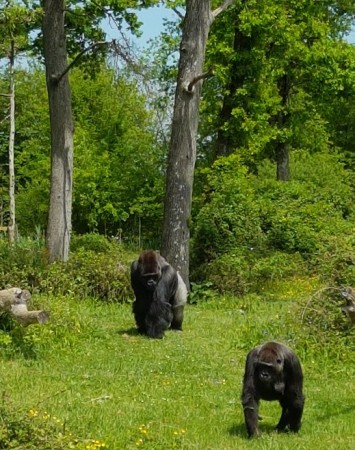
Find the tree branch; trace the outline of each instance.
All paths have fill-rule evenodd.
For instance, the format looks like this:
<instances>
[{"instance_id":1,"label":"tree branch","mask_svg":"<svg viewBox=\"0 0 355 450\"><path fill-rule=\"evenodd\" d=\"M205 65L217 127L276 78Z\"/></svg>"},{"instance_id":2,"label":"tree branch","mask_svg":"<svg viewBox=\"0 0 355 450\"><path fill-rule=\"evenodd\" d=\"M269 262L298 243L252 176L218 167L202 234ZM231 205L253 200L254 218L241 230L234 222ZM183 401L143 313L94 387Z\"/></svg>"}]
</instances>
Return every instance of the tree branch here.
<instances>
[{"instance_id":1,"label":"tree branch","mask_svg":"<svg viewBox=\"0 0 355 450\"><path fill-rule=\"evenodd\" d=\"M223 12L236 1L234 0L224 0L222 4L213 11L212 12L212 20L214 20L219 14Z\"/></svg>"},{"instance_id":2,"label":"tree branch","mask_svg":"<svg viewBox=\"0 0 355 450\"><path fill-rule=\"evenodd\" d=\"M186 91L191 94L192 92L193 94L193 89L195 84L202 79L208 78L214 76L215 72L211 69L208 70L208 71L197 76L185 87L185 91Z\"/></svg>"},{"instance_id":3,"label":"tree branch","mask_svg":"<svg viewBox=\"0 0 355 450\"><path fill-rule=\"evenodd\" d=\"M96 47L102 45L109 45L109 43L105 41L100 41L95 43L94 43L88 47L82 50L67 67L60 75L52 75L51 79L56 83L59 83L60 81L69 71L78 61L84 54Z\"/></svg>"},{"instance_id":4,"label":"tree branch","mask_svg":"<svg viewBox=\"0 0 355 450\"><path fill-rule=\"evenodd\" d=\"M172 9L178 17L182 20L184 19L184 15L181 13L180 12L177 8L173 7Z\"/></svg>"}]
</instances>

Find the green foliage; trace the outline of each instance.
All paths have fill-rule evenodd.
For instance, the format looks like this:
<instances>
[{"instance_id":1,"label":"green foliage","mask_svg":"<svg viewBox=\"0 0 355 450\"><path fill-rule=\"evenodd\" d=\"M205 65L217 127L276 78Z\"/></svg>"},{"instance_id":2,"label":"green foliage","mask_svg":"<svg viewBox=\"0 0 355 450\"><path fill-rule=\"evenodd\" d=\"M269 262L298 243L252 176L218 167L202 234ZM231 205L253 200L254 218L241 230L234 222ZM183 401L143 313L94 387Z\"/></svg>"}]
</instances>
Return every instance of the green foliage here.
<instances>
[{"instance_id":1,"label":"green foliage","mask_svg":"<svg viewBox=\"0 0 355 450\"><path fill-rule=\"evenodd\" d=\"M260 166L258 176L247 175L236 155L219 159L208 173L205 191L206 201L199 211L194 222L192 246L192 278L201 282L208 280L222 292L229 291L239 295L252 290L257 291L260 284L271 279L288 277L315 270L330 282L351 284L354 277L354 195L351 173L346 170L337 155L318 153L311 155L305 152L295 152L292 159L293 179L289 182L277 182L274 178L274 167L266 162Z\"/></svg>"},{"instance_id":2,"label":"green foliage","mask_svg":"<svg viewBox=\"0 0 355 450\"><path fill-rule=\"evenodd\" d=\"M0 287L15 286L28 289L32 292L44 292L56 294L66 294L70 293L78 298L95 297L105 300L119 302L126 302L131 296L128 267L130 262L120 246L115 242L109 242L102 236L94 235L74 238L76 250L72 252L68 263L58 262L48 265L46 259L46 252L41 243L29 239L23 240L15 246L9 246L7 241L0 239Z\"/></svg>"},{"instance_id":3,"label":"green foliage","mask_svg":"<svg viewBox=\"0 0 355 450\"><path fill-rule=\"evenodd\" d=\"M163 178L160 170L162 163L162 149L156 144L151 127L152 119L151 114L146 107L146 98L139 91L136 83L122 77L116 79L114 72L103 67L94 80L84 79L80 71L75 71L72 76L73 80L73 103L76 128L75 139L75 166L73 196L73 228L79 233L97 231L107 234L116 235L118 229L125 230L129 236L135 228L138 233L137 218L144 217L141 221L141 232L148 235L154 230L158 230L162 213ZM160 235L160 231L156 231L156 235Z\"/></svg>"},{"instance_id":4,"label":"green foliage","mask_svg":"<svg viewBox=\"0 0 355 450\"><path fill-rule=\"evenodd\" d=\"M71 240L71 251L75 252L79 250L88 251L92 251L98 253L108 253L111 247L109 242L105 236L94 233L87 234L78 236L76 235L72 235Z\"/></svg>"},{"instance_id":5,"label":"green foliage","mask_svg":"<svg viewBox=\"0 0 355 450\"><path fill-rule=\"evenodd\" d=\"M240 160L235 154L228 158L218 160L211 171L207 171L207 186L205 196L207 201L198 214L194 224L192 247L193 260L196 265L204 261L209 261L236 247L250 248L260 246L262 235L256 199L245 168L240 164Z\"/></svg>"},{"instance_id":6,"label":"green foliage","mask_svg":"<svg viewBox=\"0 0 355 450\"><path fill-rule=\"evenodd\" d=\"M350 224L339 233L332 236L328 235L324 240L320 242L318 252L312 256L311 264L314 264L315 269L326 282L339 286L348 285L353 285L355 278L355 227Z\"/></svg>"},{"instance_id":7,"label":"green foliage","mask_svg":"<svg viewBox=\"0 0 355 450\"><path fill-rule=\"evenodd\" d=\"M129 281L129 276L128 265L122 263L118 258L119 254L115 251L103 253L98 253L94 251L85 251L80 249L75 253L73 253L67 263L56 262L48 266L41 272L36 274L37 282L34 288L37 288L39 292L46 292L56 294L72 294L78 298L95 297L104 300L119 302L126 302L131 296Z\"/></svg>"},{"instance_id":8,"label":"green foliage","mask_svg":"<svg viewBox=\"0 0 355 450\"><path fill-rule=\"evenodd\" d=\"M302 320L308 327L308 333L320 339L325 343L331 342L335 336L344 341L345 345L351 339L353 328L350 321L345 315L341 313L341 307L345 305L345 301L340 294L341 289L328 286L317 291L304 302L300 308L302 315Z\"/></svg>"},{"instance_id":9,"label":"green foliage","mask_svg":"<svg viewBox=\"0 0 355 450\"><path fill-rule=\"evenodd\" d=\"M211 30L206 55L206 67L214 67L215 77L204 84L200 130L201 151L208 161L215 159L221 145L225 147L221 154L225 155L236 151L253 171L257 162L267 157L275 158L276 143L286 141L290 148L323 151L333 142L339 143L348 155L353 154L351 121L354 101L348 98L354 95L354 46L343 40L344 34L350 30L354 15L353 2L343 2L341 8L329 8L329 2L293 2L277 0L265 2L235 2L228 12L218 17ZM290 91L282 95L278 84L284 75L288 78ZM286 120L279 126L282 115ZM344 107L350 113L344 115Z\"/></svg>"},{"instance_id":10,"label":"green foliage","mask_svg":"<svg viewBox=\"0 0 355 450\"><path fill-rule=\"evenodd\" d=\"M141 233L141 239L156 239L160 237L164 186L162 169L164 151L155 141L152 113L146 108L146 99L136 82L123 75L117 78L113 70L101 65L100 71L94 79L88 79L83 71L76 69L71 74L75 135L73 203L73 231L82 234L93 230L108 235L122 234L126 240L131 240L133 234ZM20 70L17 75L16 92L16 218L20 234L31 235L36 226L46 229L49 199L50 159L48 153L50 143L48 103L43 69L31 68L27 70ZM7 130L0 123L0 157L4 168L7 163ZM5 184L3 194L5 211L8 202Z\"/></svg>"},{"instance_id":11,"label":"green foliage","mask_svg":"<svg viewBox=\"0 0 355 450\"><path fill-rule=\"evenodd\" d=\"M189 293L188 302L191 304L197 304L201 302L205 302L210 300L214 298L216 296L216 292L210 288L212 287L212 282L206 282L202 284L194 283L192 281L191 286L191 290Z\"/></svg>"},{"instance_id":12,"label":"green foliage","mask_svg":"<svg viewBox=\"0 0 355 450\"><path fill-rule=\"evenodd\" d=\"M208 279L214 288L223 293L233 293L234 295L241 296L251 292L256 292L260 293L266 283L275 280L281 280L294 277L307 272L304 261L299 253L290 254L281 252L263 253L251 249L248 253L237 253L230 252L223 255L209 263L201 266L192 272L193 279Z\"/></svg>"}]
</instances>

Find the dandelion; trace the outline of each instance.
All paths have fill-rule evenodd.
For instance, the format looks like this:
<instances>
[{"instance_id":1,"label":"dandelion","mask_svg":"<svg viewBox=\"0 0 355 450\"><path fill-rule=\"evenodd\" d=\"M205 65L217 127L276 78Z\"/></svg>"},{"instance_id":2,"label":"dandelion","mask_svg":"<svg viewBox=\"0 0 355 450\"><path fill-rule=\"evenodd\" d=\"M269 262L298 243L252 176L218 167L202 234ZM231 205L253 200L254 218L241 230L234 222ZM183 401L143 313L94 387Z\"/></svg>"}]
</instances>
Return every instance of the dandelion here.
<instances>
[{"instance_id":1,"label":"dandelion","mask_svg":"<svg viewBox=\"0 0 355 450\"><path fill-rule=\"evenodd\" d=\"M38 411L36 410L30 409L28 413L30 417L37 417L38 415Z\"/></svg>"},{"instance_id":2,"label":"dandelion","mask_svg":"<svg viewBox=\"0 0 355 450\"><path fill-rule=\"evenodd\" d=\"M139 428L139 430L141 433L146 435L148 432L148 427L144 424L142 424Z\"/></svg>"}]
</instances>

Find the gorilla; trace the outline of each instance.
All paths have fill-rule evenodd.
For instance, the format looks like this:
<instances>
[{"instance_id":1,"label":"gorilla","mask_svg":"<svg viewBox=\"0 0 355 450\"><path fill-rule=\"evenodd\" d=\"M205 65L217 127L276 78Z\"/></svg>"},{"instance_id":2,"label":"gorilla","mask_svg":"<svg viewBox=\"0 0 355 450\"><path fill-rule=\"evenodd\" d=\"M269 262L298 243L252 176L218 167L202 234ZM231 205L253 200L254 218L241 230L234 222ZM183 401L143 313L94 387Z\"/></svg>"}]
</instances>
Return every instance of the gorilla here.
<instances>
[{"instance_id":1,"label":"gorilla","mask_svg":"<svg viewBox=\"0 0 355 450\"><path fill-rule=\"evenodd\" d=\"M176 330L182 330L183 316L184 308L187 301L187 288L179 273L158 253L152 250L145 250L140 255L138 260L132 262L131 267L131 285L135 295L135 300L133 303L133 312L139 333L147 335L148 337L161 339L164 335L164 332L169 328Z\"/></svg>"},{"instance_id":2,"label":"gorilla","mask_svg":"<svg viewBox=\"0 0 355 450\"><path fill-rule=\"evenodd\" d=\"M280 343L274 342L268 342L256 347L249 352L246 360L244 377L243 381L242 400L244 415L248 436L252 437L260 435L258 424L258 408L260 399L271 401L275 400L279 401L282 411L280 419L276 427L276 431L283 431L287 429L296 433L300 428L304 405L303 384L303 375L301 365L298 358L294 352L286 346Z\"/></svg>"}]
</instances>

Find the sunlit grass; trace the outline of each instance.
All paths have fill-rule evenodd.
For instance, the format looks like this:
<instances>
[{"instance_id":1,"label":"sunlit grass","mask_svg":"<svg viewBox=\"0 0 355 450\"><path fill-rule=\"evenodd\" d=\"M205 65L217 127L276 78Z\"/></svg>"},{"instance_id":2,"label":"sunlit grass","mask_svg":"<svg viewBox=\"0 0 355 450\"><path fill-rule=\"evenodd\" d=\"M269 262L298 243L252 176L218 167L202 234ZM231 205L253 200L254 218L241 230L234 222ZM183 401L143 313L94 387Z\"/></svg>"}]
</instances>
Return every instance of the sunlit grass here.
<instances>
[{"instance_id":1,"label":"sunlit grass","mask_svg":"<svg viewBox=\"0 0 355 450\"><path fill-rule=\"evenodd\" d=\"M183 333L168 331L164 340L150 340L135 333L133 317L129 305L104 304L89 300L78 302L71 298L34 297L36 303L51 310L51 320L47 325L30 327L17 339L18 352L4 350L0 372L2 388L13 402L39 414L47 414L66 424L75 435L100 443L113 450L130 449L201 449L205 450L254 449L354 449L355 369L354 348L345 348L340 341L337 350L323 346L300 325L300 304L318 285L318 281L306 279L266 287L264 295L252 295L242 298L217 297L205 303L187 307ZM260 342L270 339L282 341L293 347L301 358L304 370L306 402L302 429L298 435L274 434L272 430L279 418L280 408L276 403L262 402L260 414L264 418L261 422L262 438L251 441L247 441L240 402L241 383L246 352ZM27 340L27 358L21 352L21 340Z\"/></svg>"}]
</instances>

